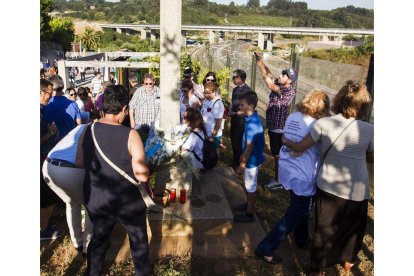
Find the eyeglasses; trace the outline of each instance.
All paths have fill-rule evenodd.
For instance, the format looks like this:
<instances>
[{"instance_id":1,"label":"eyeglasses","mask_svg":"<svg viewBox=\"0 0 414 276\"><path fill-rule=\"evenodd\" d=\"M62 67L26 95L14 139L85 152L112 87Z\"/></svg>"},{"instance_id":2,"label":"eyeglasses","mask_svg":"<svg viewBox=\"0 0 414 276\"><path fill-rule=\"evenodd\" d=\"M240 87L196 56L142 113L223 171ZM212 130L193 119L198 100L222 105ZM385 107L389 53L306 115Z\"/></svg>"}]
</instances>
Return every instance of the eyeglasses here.
<instances>
[{"instance_id":1,"label":"eyeglasses","mask_svg":"<svg viewBox=\"0 0 414 276\"><path fill-rule=\"evenodd\" d=\"M205 96L206 95L209 94L213 94L213 92L208 92L204 91Z\"/></svg>"},{"instance_id":2,"label":"eyeglasses","mask_svg":"<svg viewBox=\"0 0 414 276\"><path fill-rule=\"evenodd\" d=\"M288 77L290 79L289 75L288 74L287 70L283 70L282 73L282 75L284 75Z\"/></svg>"},{"instance_id":3,"label":"eyeglasses","mask_svg":"<svg viewBox=\"0 0 414 276\"><path fill-rule=\"evenodd\" d=\"M153 85L153 83L143 83L146 85Z\"/></svg>"},{"instance_id":4,"label":"eyeglasses","mask_svg":"<svg viewBox=\"0 0 414 276\"><path fill-rule=\"evenodd\" d=\"M215 80L212 78L207 78L206 81L209 82L213 82Z\"/></svg>"}]
</instances>

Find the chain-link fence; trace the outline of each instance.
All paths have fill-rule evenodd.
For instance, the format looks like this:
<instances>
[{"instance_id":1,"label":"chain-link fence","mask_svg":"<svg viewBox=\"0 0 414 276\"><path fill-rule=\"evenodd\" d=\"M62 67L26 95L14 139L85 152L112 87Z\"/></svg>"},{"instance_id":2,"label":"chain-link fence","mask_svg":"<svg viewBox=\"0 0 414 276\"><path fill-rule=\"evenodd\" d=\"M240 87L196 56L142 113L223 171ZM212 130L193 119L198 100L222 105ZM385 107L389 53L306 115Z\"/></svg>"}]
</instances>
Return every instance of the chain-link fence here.
<instances>
[{"instance_id":1,"label":"chain-link fence","mask_svg":"<svg viewBox=\"0 0 414 276\"><path fill-rule=\"evenodd\" d=\"M368 68L358 65L353 65L329 61L306 57L297 56L297 60L293 66L290 61L264 53L264 60L265 63L274 76L278 76L282 70L291 67L295 67L298 71L298 80L294 86L297 93L294 100L294 104L298 103L304 95L314 89L319 89L326 92L332 100L337 92L343 85L346 81L351 79L361 81L365 83L367 79ZM259 100L258 109L259 114L263 117L268 99L269 91L262 77L251 52L246 50L251 43L249 42L240 43L230 42L228 41L218 45L205 45L196 50L192 54L192 58L200 62L201 66L208 68L213 71L217 71L225 66L230 68L230 73L237 69L241 69L246 71L247 77L246 82L253 90L257 92ZM234 85L230 79L229 83L227 88L232 91ZM373 121L373 111L371 114L371 121Z\"/></svg>"}]
</instances>

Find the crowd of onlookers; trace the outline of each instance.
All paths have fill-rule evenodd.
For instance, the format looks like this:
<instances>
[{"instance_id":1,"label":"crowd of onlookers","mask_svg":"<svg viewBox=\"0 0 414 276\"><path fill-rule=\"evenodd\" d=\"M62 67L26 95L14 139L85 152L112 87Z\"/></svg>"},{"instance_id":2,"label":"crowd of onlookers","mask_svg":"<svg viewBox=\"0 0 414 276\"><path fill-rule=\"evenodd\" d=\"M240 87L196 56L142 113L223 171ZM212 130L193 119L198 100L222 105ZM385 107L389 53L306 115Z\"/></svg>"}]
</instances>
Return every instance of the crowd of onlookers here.
<instances>
[{"instance_id":1,"label":"crowd of onlookers","mask_svg":"<svg viewBox=\"0 0 414 276\"><path fill-rule=\"evenodd\" d=\"M114 73L110 72L110 80L104 82L98 70L89 86L64 88L63 80L55 71L46 74L42 70L40 84L41 114L41 240L58 238L63 233L48 221L54 204L60 200L66 204L66 216L71 239L75 248L87 257L89 275L100 275L112 228L116 222L123 224L128 231L131 253L138 276L149 274L145 203L138 186L131 183L126 175L135 178L142 185L147 182L150 172L145 162L144 142L160 113L161 92L153 75L145 73L142 84L138 84L136 76L129 77L127 87L119 84ZM305 248L310 241L308 219L311 208L315 208L315 229L312 241L310 274L324 276L324 268L341 262L348 272L357 261L365 229L370 188L366 162L373 162L373 125L365 121L372 99L363 83L347 81L331 101L325 92L313 89L301 99L294 113L288 113L295 95L294 83L298 80L298 72L292 68L284 69L279 76L274 76L264 62L260 53L255 53L258 68L270 92L265 121L275 168L275 177L264 187L271 190L284 189L290 192L290 203L285 213L256 247L255 256L270 264L278 264L283 260L273 253L291 231L297 248ZM233 207L235 223L254 223L259 170L264 161L265 137L263 123L256 110L258 96L246 83L246 72L239 68L231 74L234 85L228 109L220 92L220 84L214 72L208 72L200 85L195 80L194 72L187 67L179 87L180 121L192 131L181 147L182 151L190 151L197 159L197 168L204 172L203 153L204 143L211 143L216 151L225 147L222 143L224 120L230 117L230 136L233 158L232 166L236 174L243 176L246 202ZM85 227L82 232L81 215L82 206L86 207Z\"/></svg>"}]
</instances>

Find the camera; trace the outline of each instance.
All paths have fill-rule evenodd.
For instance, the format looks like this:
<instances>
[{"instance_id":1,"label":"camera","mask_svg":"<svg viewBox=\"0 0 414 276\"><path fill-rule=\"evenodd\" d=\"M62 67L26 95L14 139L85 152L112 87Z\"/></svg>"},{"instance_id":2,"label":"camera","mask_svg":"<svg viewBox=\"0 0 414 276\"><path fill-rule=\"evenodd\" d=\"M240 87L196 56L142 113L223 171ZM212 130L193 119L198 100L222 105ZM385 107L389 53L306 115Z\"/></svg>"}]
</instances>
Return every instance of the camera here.
<instances>
[{"instance_id":1,"label":"camera","mask_svg":"<svg viewBox=\"0 0 414 276\"><path fill-rule=\"evenodd\" d=\"M275 84L278 85L280 84L279 79L280 78L275 78L274 81Z\"/></svg>"}]
</instances>

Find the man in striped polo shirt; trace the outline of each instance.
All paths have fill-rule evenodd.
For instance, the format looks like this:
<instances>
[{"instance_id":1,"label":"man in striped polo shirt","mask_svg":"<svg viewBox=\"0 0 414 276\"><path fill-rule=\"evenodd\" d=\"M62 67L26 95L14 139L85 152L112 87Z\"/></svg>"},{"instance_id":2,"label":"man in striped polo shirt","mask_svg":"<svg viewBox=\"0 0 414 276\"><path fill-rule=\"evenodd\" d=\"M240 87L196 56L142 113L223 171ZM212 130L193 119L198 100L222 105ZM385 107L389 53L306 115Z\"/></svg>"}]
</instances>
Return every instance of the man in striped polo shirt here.
<instances>
[{"instance_id":1,"label":"man in striped polo shirt","mask_svg":"<svg viewBox=\"0 0 414 276\"><path fill-rule=\"evenodd\" d=\"M278 182L278 168L279 152L282 145L281 140L283 133L285 122L289 114L289 107L295 95L295 91L291 85L297 80L298 76L297 71L292 68L288 68L282 71L279 77L275 78L263 61L262 57L262 53L255 52L258 67L265 82L268 88L271 90L269 96L269 102L266 109L266 124L268 131L271 151L275 161L275 177L265 186L270 189L279 189L284 187Z\"/></svg>"}]
</instances>

